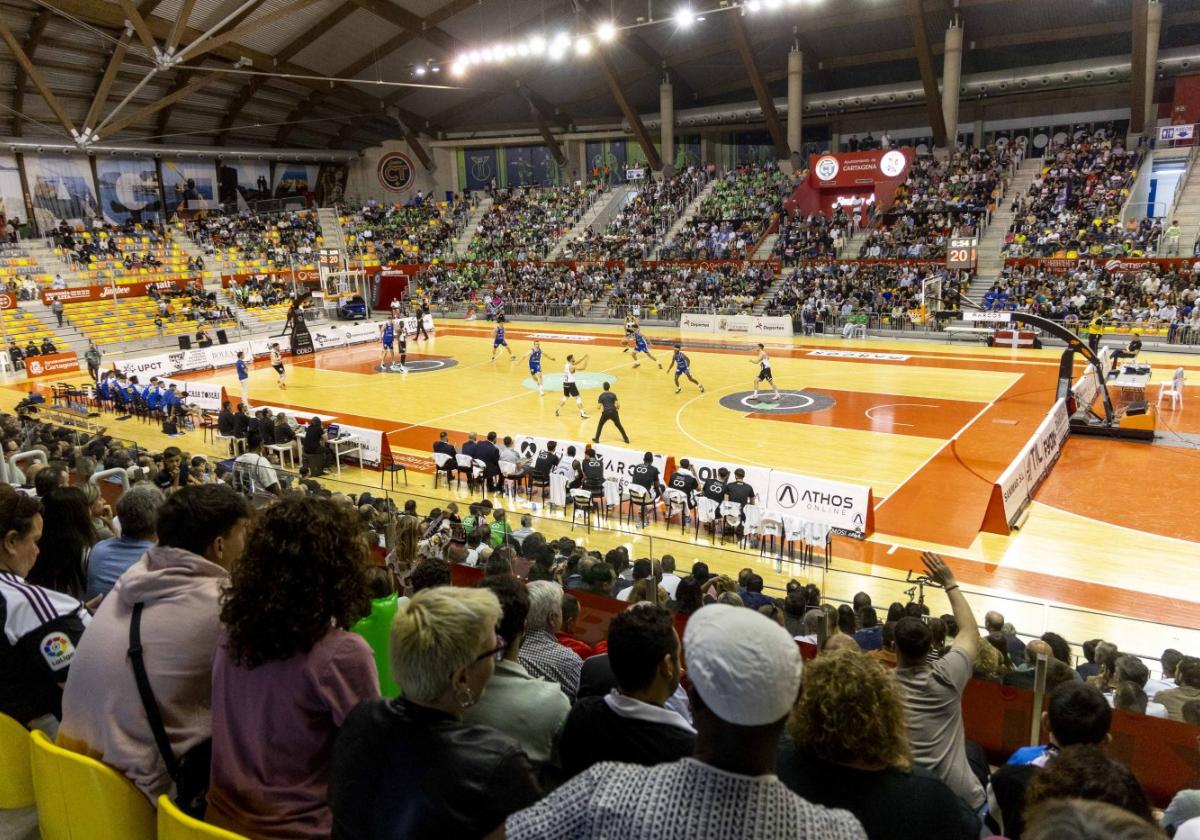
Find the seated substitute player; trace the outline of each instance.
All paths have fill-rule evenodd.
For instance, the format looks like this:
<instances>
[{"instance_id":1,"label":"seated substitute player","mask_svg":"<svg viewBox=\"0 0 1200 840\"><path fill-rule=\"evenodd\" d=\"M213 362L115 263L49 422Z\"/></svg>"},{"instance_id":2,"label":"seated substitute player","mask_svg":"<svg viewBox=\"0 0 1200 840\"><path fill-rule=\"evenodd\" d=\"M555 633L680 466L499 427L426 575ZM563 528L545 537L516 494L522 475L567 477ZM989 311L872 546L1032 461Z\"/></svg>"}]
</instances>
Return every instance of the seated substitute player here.
<instances>
[{"instance_id":1,"label":"seated substitute player","mask_svg":"<svg viewBox=\"0 0 1200 840\"><path fill-rule=\"evenodd\" d=\"M505 339L505 319L503 315L498 315L494 338L493 351L490 361L495 361L497 351L502 345L508 353L509 351L511 361L516 361L516 356L512 353L511 349Z\"/></svg>"},{"instance_id":2,"label":"seated substitute player","mask_svg":"<svg viewBox=\"0 0 1200 840\"><path fill-rule=\"evenodd\" d=\"M757 346L755 363L759 365L760 369L754 384L754 388L753 397L757 397L758 393L759 383L765 381L774 389L774 394L773 399L778 400L780 397L779 391L775 383L774 383L769 359L765 351L765 346L760 342Z\"/></svg>"},{"instance_id":3,"label":"seated substitute player","mask_svg":"<svg viewBox=\"0 0 1200 840\"><path fill-rule=\"evenodd\" d=\"M381 368L388 368L394 359L394 348L395 330L392 320L385 320L380 330L382 346L381 361Z\"/></svg>"},{"instance_id":4,"label":"seated substitute player","mask_svg":"<svg viewBox=\"0 0 1200 840\"><path fill-rule=\"evenodd\" d=\"M676 395L681 392L681 387L679 383L680 377L684 376L691 382L697 385L701 393L705 391L704 386L695 379L690 372L690 359L682 352L680 344L675 344L672 359L672 363L675 367L674 379Z\"/></svg>"},{"instance_id":5,"label":"seated substitute player","mask_svg":"<svg viewBox=\"0 0 1200 840\"><path fill-rule=\"evenodd\" d=\"M700 484L692 472L690 462L686 459L679 459L677 468L672 474L668 484L671 488L682 491L686 495L688 508L695 508L695 503L694 493Z\"/></svg>"},{"instance_id":6,"label":"seated substitute player","mask_svg":"<svg viewBox=\"0 0 1200 840\"><path fill-rule=\"evenodd\" d=\"M542 373L541 361L544 355L546 359L554 361L555 359L542 351L539 341L534 340L533 345L527 355L530 373L532 378L537 382L538 386L539 396L544 396L544 383Z\"/></svg>"},{"instance_id":7,"label":"seated substitute player","mask_svg":"<svg viewBox=\"0 0 1200 840\"><path fill-rule=\"evenodd\" d=\"M563 381L563 397L555 411L555 415L558 416L562 407L569 397L574 397L580 411L580 417L587 420L589 416L583 409L583 405L576 382L576 374L578 370L584 370L589 356L585 355L577 363L572 355L567 355L564 368Z\"/></svg>"},{"instance_id":8,"label":"seated substitute player","mask_svg":"<svg viewBox=\"0 0 1200 840\"><path fill-rule=\"evenodd\" d=\"M631 482L648 489L653 497L660 497L664 486L660 482L660 474L658 469L654 464L654 455L650 452L645 452L642 463L637 465L630 470Z\"/></svg>"},{"instance_id":9,"label":"seated substitute player","mask_svg":"<svg viewBox=\"0 0 1200 840\"><path fill-rule=\"evenodd\" d=\"M651 354L646 340L639 328L635 328L633 336L634 341L633 358L633 367L637 367L641 365L637 358L639 353L643 354L657 365L660 370L663 368L662 364Z\"/></svg>"}]
</instances>

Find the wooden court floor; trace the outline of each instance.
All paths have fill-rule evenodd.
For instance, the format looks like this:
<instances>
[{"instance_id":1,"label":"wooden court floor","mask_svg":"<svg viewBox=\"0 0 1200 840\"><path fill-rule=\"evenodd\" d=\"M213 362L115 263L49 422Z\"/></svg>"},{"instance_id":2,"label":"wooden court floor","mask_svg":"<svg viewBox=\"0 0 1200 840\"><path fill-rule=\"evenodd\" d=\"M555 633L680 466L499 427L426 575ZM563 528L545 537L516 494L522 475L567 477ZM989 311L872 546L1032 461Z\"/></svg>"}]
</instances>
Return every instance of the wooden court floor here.
<instances>
[{"instance_id":1,"label":"wooden court floor","mask_svg":"<svg viewBox=\"0 0 1200 840\"><path fill-rule=\"evenodd\" d=\"M781 402L751 398L757 367L751 339L681 338L704 393L685 380L675 395L669 361L678 330L646 329L656 359L634 367L617 328L510 322L506 335L516 362L502 350L492 362L492 325L482 322L444 322L430 341L409 342L411 373L381 372L376 344L326 352L290 367L288 390L277 390L273 371L261 362L251 376L251 402L286 406L381 430L409 468L409 492L422 510L457 493L431 487L429 450L440 429L459 442L470 432L588 440L595 433L601 380L607 379L619 399L631 448L776 468L872 486L876 505L876 532L865 542L837 539L831 570L816 570L693 539L658 526L574 535L604 550L625 542L634 553L672 554L682 567L699 558L726 572L754 564L776 586L791 578L815 581L836 598L866 589L879 603L904 598L906 571L919 569L919 550L933 548L947 555L980 608L999 608L1024 634L1053 629L1074 641L1105 636L1140 654L1156 655L1166 646L1200 652L1200 522L1195 494L1200 470L1200 387L1188 386L1183 409L1162 412L1159 427L1175 446L1071 438L1018 533L1005 537L978 533L990 487L1052 405L1060 350L1017 350L913 341L800 337L767 341ZM572 400L555 416L565 355L588 358L579 382L589 420L582 420ZM1144 353L1160 382L1182 363L1190 381L1200 384L1200 357ZM534 336L541 339L547 393L540 397L524 360ZM109 432L160 448L168 440L150 427L128 420ZM560 515L510 499L507 508L537 514L539 530L567 532ZM345 481L377 486L380 474L346 468ZM198 452L215 451L191 434L170 442ZM202 376L238 394L234 373ZM947 610L941 593L930 595L934 614ZM620 446L620 437L610 424L603 441Z\"/></svg>"}]
</instances>

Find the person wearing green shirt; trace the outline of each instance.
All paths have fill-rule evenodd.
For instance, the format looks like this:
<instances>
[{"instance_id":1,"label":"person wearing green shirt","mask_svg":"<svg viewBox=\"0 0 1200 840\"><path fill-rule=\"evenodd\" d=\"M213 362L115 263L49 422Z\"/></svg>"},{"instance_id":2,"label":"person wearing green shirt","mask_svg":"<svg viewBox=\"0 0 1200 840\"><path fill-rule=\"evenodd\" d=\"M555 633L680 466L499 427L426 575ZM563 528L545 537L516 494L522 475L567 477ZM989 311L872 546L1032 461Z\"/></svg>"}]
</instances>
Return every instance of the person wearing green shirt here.
<instances>
[{"instance_id":1,"label":"person wearing green shirt","mask_svg":"<svg viewBox=\"0 0 1200 840\"><path fill-rule=\"evenodd\" d=\"M506 511L498 508L493 511L493 521L490 527L490 543L493 548L497 548L509 540L512 533L512 529L506 520Z\"/></svg>"}]
</instances>

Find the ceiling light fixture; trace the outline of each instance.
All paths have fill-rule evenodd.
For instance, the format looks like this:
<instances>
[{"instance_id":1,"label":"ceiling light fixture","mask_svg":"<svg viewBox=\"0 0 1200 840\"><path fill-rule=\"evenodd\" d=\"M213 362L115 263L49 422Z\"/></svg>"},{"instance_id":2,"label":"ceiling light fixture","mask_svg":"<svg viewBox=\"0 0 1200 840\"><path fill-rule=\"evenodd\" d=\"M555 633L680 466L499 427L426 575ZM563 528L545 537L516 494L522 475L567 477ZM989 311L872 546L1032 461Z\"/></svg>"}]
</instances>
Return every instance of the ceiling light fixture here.
<instances>
[{"instance_id":1,"label":"ceiling light fixture","mask_svg":"<svg viewBox=\"0 0 1200 840\"><path fill-rule=\"evenodd\" d=\"M610 21L606 21L599 24L596 31L596 35L599 40L604 43L610 43L616 38L616 26Z\"/></svg>"},{"instance_id":2,"label":"ceiling light fixture","mask_svg":"<svg viewBox=\"0 0 1200 840\"><path fill-rule=\"evenodd\" d=\"M583 57L589 55L592 49L592 44L590 39L586 36L582 36L575 41L575 51L578 56Z\"/></svg>"},{"instance_id":3,"label":"ceiling light fixture","mask_svg":"<svg viewBox=\"0 0 1200 840\"><path fill-rule=\"evenodd\" d=\"M680 8L674 13L673 18L677 26L681 28L689 28L695 19L695 15L690 7L685 6Z\"/></svg>"}]
</instances>

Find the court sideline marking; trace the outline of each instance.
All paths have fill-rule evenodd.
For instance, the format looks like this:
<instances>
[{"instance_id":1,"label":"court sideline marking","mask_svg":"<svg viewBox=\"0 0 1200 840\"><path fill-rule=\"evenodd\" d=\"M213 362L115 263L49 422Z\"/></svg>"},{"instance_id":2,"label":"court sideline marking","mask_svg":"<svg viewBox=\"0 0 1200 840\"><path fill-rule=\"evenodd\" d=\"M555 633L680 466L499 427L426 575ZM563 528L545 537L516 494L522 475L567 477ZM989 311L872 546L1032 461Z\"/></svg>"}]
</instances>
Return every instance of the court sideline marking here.
<instances>
[{"instance_id":1,"label":"court sideline marking","mask_svg":"<svg viewBox=\"0 0 1200 840\"><path fill-rule=\"evenodd\" d=\"M873 420L877 419L870 412L889 407L925 407L939 409L939 405L925 404L897 403L892 404L884 404L873 406L864 411L864 415L869 419ZM891 424L900 426L913 427L914 424L897 422L893 419Z\"/></svg>"}]
</instances>

